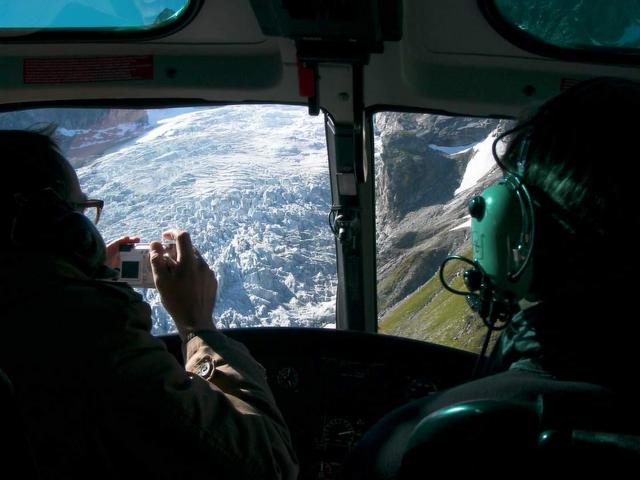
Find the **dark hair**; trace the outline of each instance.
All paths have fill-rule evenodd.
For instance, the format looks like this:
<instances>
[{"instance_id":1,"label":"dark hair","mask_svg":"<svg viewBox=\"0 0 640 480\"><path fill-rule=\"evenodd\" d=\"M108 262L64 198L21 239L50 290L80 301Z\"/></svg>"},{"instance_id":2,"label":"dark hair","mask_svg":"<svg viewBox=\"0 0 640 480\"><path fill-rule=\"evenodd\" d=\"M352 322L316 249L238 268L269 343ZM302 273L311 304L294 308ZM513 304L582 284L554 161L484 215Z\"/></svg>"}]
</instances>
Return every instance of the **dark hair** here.
<instances>
[{"instance_id":1,"label":"dark hair","mask_svg":"<svg viewBox=\"0 0 640 480\"><path fill-rule=\"evenodd\" d=\"M11 194L32 192L48 187L52 188L65 199L69 192L68 175L66 169L67 161L61 153L57 144L45 130L38 131L18 130L0 130L0 155L2 159L2 169L8 181L4 184L5 192Z\"/></svg>"},{"instance_id":2,"label":"dark hair","mask_svg":"<svg viewBox=\"0 0 640 480\"><path fill-rule=\"evenodd\" d=\"M0 155L4 180L0 194L0 223L4 239L8 238L8 233L17 208L16 201L16 195L22 194L27 195L51 188L63 199L68 198L71 188L68 171L70 166L49 134L51 128L38 131L12 130L0 130Z\"/></svg>"},{"instance_id":3,"label":"dark hair","mask_svg":"<svg viewBox=\"0 0 640 480\"><path fill-rule=\"evenodd\" d=\"M638 211L640 162L636 159L639 141L638 116L640 112L640 84L623 79L599 78L583 82L552 99L512 130L511 140L501 161L507 169L520 174L538 207L536 211L536 235L534 280L536 288L552 294L556 281L593 288L609 284L612 275L620 281L632 275L631 262L611 260L620 248L622 231L640 228L640 215Z\"/></svg>"},{"instance_id":4,"label":"dark hair","mask_svg":"<svg viewBox=\"0 0 640 480\"><path fill-rule=\"evenodd\" d=\"M599 78L583 82L547 102L530 118L517 127L502 160L511 169L517 170L517 164L521 162L523 181L536 193L544 195L565 216L567 229L573 227L595 234L609 236L617 232L623 225L640 226L636 203L638 198L636 186L640 165L636 158L639 138L638 119L640 112L640 83L621 79Z\"/></svg>"},{"instance_id":5,"label":"dark hair","mask_svg":"<svg viewBox=\"0 0 640 480\"><path fill-rule=\"evenodd\" d=\"M0 150L7 181L1 195L2 203L0 210L1 227L0 247L18 251L24 250L50 254L64 259L91 277L103 278L105 247L102 237L90 220L75 210L67 202L74 186L73 168L64 157L56 144L45 131L0 131Z\"/></svg>"}]
</instances>

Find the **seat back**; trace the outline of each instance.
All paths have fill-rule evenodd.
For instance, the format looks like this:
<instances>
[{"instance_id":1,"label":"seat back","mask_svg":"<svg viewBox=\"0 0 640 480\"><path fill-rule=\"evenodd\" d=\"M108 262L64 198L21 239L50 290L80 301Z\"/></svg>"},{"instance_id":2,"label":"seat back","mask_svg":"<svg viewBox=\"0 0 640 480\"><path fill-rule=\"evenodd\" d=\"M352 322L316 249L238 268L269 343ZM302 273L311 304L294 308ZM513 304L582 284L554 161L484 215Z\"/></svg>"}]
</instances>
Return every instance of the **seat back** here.
<instances>
[{"instance_id":1,"label":"seat back","mask_svg":"<svg viewBox=\"0 0 640 480\"><path fill-rule=\"evenodd\" d=\"M429 415L419 422L413 431L403 458L400 478L405 479L426 478L427 472L443 468L452 473L478 475L479 469L488 468L492 476L500 478L555 474L565 472L574 474L614 469L622 471L640 466L640 435L628 433L566 428L549 428L549 423L545 418L545 402L541 395L537 402L525 403L511 401L485 400L472 401L446 407Z\"/></svg>"}]
</instances>

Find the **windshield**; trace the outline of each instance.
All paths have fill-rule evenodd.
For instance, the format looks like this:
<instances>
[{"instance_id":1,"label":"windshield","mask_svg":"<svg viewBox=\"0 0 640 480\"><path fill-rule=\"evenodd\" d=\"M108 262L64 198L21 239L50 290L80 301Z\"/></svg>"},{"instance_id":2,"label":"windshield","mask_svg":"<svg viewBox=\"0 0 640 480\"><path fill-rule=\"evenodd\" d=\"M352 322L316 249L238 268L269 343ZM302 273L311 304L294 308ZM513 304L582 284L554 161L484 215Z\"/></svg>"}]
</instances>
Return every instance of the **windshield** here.
<instances>
[{"instance_id":1,"label":"windshield","mask_svg":"<svg viewBox=\"0 0 640 480\"><path fill-rule=\"evenodd\" d=\"M105 200L98 228L107 242L125 235L138 235L144 243L160 239L161 231L174 227L188 230L195 245L216 272L219 283L215 320L219 327L291 326L308 327L335 327L336 264L334 239L326 222L331 203L327 154L323 118L309 117L304 107L263 105L147 110L96 109L40 109L0 114L0 128L25 128L42 126L52 122L58 125L55 138L76 170L83 189L89 197ZM175 325L162 306L156 289L140 289L153 311L153 334L175 333Z\"/></svg>"}]
</instances>

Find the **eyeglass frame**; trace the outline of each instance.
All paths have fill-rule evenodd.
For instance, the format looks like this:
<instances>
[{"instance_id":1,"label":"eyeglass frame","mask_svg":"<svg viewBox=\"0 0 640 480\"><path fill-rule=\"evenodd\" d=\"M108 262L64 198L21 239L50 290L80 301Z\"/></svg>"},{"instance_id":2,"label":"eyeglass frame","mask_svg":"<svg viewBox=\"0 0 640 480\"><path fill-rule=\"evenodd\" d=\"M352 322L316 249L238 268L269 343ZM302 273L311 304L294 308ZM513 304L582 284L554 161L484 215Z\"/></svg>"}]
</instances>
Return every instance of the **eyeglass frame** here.
<instances>
[{"instance_id":1,"label":"eyeglass frame","mask_svg":"<svg viewBox=\"0 0 640 480\"><path fill-rule=\"evenodd\" d=\"M83 213L88 208L96 208L96 213L95 217L92 221L93 225L97 225L101 216L101 213L104 208L104 201L99 199L88 199L78 202L71 202L71 201L62 199L60 195L51 187L44 188L41 193L46 193L53 194L58 200L63 202L78 212ZM14 194L14 199L17 205L24 205L29 202L29 198L21 193Z\"/></svg>"},{"instance_id":2,"label":"eyeglass frame","mask_svg":"<svg viewBox=\"0 0 640 480\"><path fill-rule=\"evenodd\" d=\"M81 212L89 208L96 208L96 213L95 218L93 221L94 225L97 225L101 216L101 213L104 207L104 201L99 199L88 199L81 202L67 202L75 209Z\"/></svg>"}]
</instances>

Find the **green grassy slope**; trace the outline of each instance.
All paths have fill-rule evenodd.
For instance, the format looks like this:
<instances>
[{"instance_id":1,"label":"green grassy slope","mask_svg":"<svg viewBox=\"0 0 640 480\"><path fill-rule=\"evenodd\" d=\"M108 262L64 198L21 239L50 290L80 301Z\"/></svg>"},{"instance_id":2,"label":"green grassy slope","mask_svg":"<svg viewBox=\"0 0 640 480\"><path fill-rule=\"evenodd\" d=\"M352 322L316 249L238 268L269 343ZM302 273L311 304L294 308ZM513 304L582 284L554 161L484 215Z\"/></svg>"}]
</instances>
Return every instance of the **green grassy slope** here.
<instances>
[{"instance_id":1,"label":"green grassy slope","mask_svg":"<svg viewBox=\"0 0 640 480\"><path fill-rule=\"evenodd\" d=\"M486 330L481 320L468 306L464 297L450 293L443 288L437 273L418 289L400 302L379 321L379 332L387 334L417 339L479 353ZM463 289L463 282L461 277L451 275L449 280L454 288ZM464 252L463 256L468 256L470 252Z\"/></svg>"}]
</instances>

